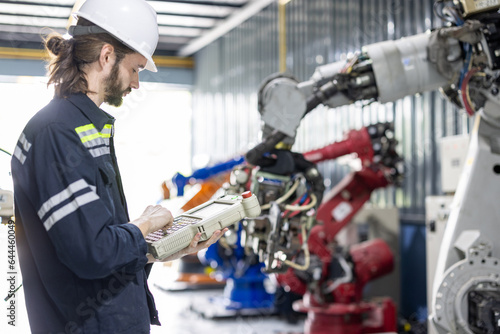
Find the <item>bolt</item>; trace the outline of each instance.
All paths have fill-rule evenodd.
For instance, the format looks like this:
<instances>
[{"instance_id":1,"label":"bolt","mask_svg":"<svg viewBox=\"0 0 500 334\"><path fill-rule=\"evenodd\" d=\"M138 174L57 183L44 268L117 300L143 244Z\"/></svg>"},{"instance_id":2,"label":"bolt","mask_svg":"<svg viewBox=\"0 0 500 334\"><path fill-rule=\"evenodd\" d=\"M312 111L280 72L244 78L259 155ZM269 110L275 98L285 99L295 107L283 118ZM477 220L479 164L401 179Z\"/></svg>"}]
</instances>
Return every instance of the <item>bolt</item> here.
<instances>
[{"instance_id":1,"label":"bolt","mask_svg":"<svg viewBox=\"0 0 500 334\"><path fill-rule=\"evenodd\" d=\"M351 195L349 191L345 190L341 192L341 197L346 200L349 200L351 197Z\"/></svg>"}]
</instances>

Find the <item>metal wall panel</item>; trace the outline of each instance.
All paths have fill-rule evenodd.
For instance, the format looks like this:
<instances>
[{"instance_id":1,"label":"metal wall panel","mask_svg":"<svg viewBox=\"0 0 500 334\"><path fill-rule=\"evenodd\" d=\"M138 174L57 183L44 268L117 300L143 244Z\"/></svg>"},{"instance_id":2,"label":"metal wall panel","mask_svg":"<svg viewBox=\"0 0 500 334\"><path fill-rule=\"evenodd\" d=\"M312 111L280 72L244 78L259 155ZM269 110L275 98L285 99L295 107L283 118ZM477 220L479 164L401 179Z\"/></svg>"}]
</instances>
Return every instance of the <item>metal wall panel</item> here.
<instances>
[{"instance_id":1,"label":"metal wall panel","mask_svg":"<svg viewBox=\"0 0 500 334\"><path fill-rule=\"evenodd\" d=\"M193 118L193 155L209 154L215 163L243 153L259 141L260 124L257 103L257 93L264 78L279 71L278 6L276 2L195 55L196 61ZM400 188L379 190L371 199L379 205L398 205L405 220L423 222L424 196L440 194L439 139L444 136L467 133L471 126L471 120L451 105L437 92L429 92L416 96L409 96L393 103L364 105L360 102L353 105L330 109L321 106L307 116L301 124L293 150L300 152L320 147L340 139L346 131L377 122L394 121L399 153L405 158L407 169L404 185ZM365 45L389 39L395 39L423 32L442 23L432 13L433 0L291 0L286 9L287 51L286 61L287 71L301 81L306 80L311 76L317 66L345 59ZM320 168L330 188L349 172L349 167L333 161L321 163Z\"/></svg>"},{"instance_id":2,"label":"metal wall panel","mask_svg":"<svg viewBox=\"0 0 500 334\"><path fill-rule=\"evenodd\" d=\"M213 162L219 162L244 153L253 144L257 143L260 126L260 118L257 107L257 98L258 88L262 80L267 76L278 71L278 32L277 5L272 5L226 35L205 48L195 56L196 61L195 84L193 95L193 146L192 151L194 156L208 154Z\"/></svg>"}]
</instances>

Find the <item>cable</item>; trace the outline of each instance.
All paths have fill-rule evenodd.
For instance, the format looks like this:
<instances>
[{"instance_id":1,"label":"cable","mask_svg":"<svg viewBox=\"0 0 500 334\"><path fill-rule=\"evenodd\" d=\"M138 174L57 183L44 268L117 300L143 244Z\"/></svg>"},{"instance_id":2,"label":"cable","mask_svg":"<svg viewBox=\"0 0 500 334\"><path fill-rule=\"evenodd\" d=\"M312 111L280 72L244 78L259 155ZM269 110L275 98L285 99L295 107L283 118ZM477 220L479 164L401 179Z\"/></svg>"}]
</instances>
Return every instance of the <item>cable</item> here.
<instances>
[{"instance_id":1,"label":"cable","mask_svg":"<svg viewBox=\"0 0 500 334\"><path fill-rule=\"evenodd\" d=\"M469 116L473 116L474 112L474 111L471 105L472 103L470 99L468 86L469 82L473 75L479 71L479 69L477 68L473 68L467 72L461 86L461 95L463 103L467 113Z\"/></svg>"},{"instance_id":2,"label":"cable","mask_svg":"<svg viewBox=\"0 0 500 334\"><path fill-rule=\"evenodd\" d=\"M9 155L10 156L11 156L13 155L9 152L1 148L0 147L0 151L1 151Z\"/></svg>"},{"instance_id":3,"label":"cable","mask_svg":"<svg viewBox=\"0 0 500 334\"><path fill-rule=\"evenodd\" d=\"M307 237L306 228L305 224L302 224L301 228L302 232L303 247L304 255L305 261L304 259L304 264L302 265L297 264L289 260L284 260L283 262L287 265L297 270L304 271L308 269L310 264L310 255L308 246L307 241Z\"/></svg>"},{"instance_id":4,"label":"cable","mask_svg":"<svg viewBox=\"0 0 500 334\"><path fill-rule=\"evenodd\" d=\"M295 191L298 188L300 181L301 180L297 179L287 193L285 193L282 197L278 198L275 202L278 204L280 204L290 197ZM261 206L261 210L266 210L270 208L271 207L271 203L266 204Z\"/></svg>"},{"instance_id":5,"label":"cable","mask_svg":"<svg viewBox=\"0 0 500 334\"><path fill-rule=\"evenodd\" d=\"M465 60L464 65L460 73L460 77L458 86L461 87L464 78L466 73L470 70L471 65L472 51L472 45L468 43L464 43L464 47L463 45L464 52L466 52L466 56Z\"/></svg>"},{"instance_id":6,"label":"cable","mask_svg":"<svg viewBox=\"0 0 500 334\"><path fill-rule=\"evenodd\" d=\"M310 198L311 196L311 201L309 204L301 206L289 205L285 205L285 210L294 211L306 211L314 207L317 203L317 199L315 195L311 193Z\"/></svg>"},{"instance_id":7,"label":"cable","mask_svg":"<svg viewBox=\"0 0 500 334\"><path fill-rule=\"evenodd\" d=\"M358 60L358 54L355 54L346 64L341 70L340 73L345 73L349 74L352 70L352 68L354 65Z\"/></svg>"},{"instance_id":8,"label":"cable","mask_svg":"<svg viewBox=\"0 0 500 334\"><path fill-rule=\"evenodd\" d=\"M464 23L462 16L458 13L455 7L454 7L447 6L443 8L443 12L450 17L454 19L449 22L453 23L458 26L462 26Z\"/></svg>"},{"instance_id":9,"label":"cable","mask_svg":"<svg viewBox=\"0 0 500 334\"><path fill-rule=\"evenodd\" d=\"M446 21L447 21L445 17L444 17L442 12L443 8L443 6L442 5L439 9L438 6L438 5L442 4L442 1L436 1L433 6L433 11L437 17L438 16L441 20Z\"/></svg>"},{"instance_id":10,"label":"cable","mask_svg":"<svg viewBox=\"0 0 500 334\"><path fill-rule=\"evenodd\" d=\"M459 26L464 24L463 18L461 16L457 11L456 6L452 5L451 6L444 4L452 2L449 0L442 0L440 1L436 1L433 6L433 11L435 15L443 21L455 24L455 25Z\"/></svg>"},{"instance_id":11,"label":"cable","mask_svg":"<svg viewBox=\"0 0 500 334\"><path fill-rule=\"evenodd\" d=\"M288 219L292 218L302 212L300 211L294 211L292 212L288 210L286 210L283 215L287 217ZM306 197L304 200L300 199L301 205L304 205L302 206L309 204L311 199L310 197ZM292 206L296 205L297 200L295 202L291 204ZM309 195L307 193L303 195L305 196Z\"/></svg>"}]
</instances>

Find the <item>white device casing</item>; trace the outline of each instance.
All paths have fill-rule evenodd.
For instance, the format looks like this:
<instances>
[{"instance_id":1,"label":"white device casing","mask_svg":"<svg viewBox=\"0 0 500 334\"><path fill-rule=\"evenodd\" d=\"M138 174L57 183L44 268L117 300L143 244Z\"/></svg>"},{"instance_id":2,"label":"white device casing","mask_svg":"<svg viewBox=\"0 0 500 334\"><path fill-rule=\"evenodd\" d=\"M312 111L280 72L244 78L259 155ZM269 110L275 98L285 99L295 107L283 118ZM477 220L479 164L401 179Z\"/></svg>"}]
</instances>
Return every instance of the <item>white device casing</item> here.
<instances>
[{"instance_id":1,"label":"white device casing","mask_svg":"<svg viewBox=\"0 0 500 334\"><path fill-rule=\"evenodd\" d=\"M257 217L261 211L260 205L255 195L253 194L247 198L235 195L227 195L215 200L208 201L182 214L175 218L182 217L200 219L200 221L184 227L168 235L163 236L160 240L148 243L149 253L158 259L163 259L187 247L197 232L201 233L200 241L208 240L216 230L221 230L229 226L238 222L246 217ZM204 217L204 216L195 213L215 203L229 204L227 208L223 208Z\"/></svg>"}]
</instances>

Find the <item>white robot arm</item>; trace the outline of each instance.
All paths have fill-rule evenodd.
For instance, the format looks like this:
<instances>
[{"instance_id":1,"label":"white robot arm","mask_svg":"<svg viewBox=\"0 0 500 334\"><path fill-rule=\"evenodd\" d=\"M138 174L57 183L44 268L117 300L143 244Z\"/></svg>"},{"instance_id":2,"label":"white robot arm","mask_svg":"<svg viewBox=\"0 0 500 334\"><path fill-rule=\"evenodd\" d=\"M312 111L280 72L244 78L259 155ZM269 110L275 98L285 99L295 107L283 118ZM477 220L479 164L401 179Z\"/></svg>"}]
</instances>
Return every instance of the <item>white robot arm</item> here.
<instances>
[{"instance_id":1,"label":"white robot arm","mask_svg":"<svg viewBox=\"0 0 500 334\"><path fill-rule=\"evenodd\" d=\"M303 117L321 103L332 108L353 103L354 101L375 99L383 103L396 100L420 92L436 89L447 84L448 80L436 70L436 66L427 59L427 48L431 36L429 32L394 41L387 41L366 46L360 54L346 62L342 61L318 67L309 81L299 83L290 76L282 75L271 77L264 84L260 91L259 104L262 120L265 125L264 138L273 130L277 130L287 135L286 141L292 141L295 137L295 132Z\"/></svg>"},{"instance_id":2,"label":"white robot arm","mask_svg":"<svg viewBox=\"0 0 500 334\"><path fill-rule=\"evenodd\" d=\"M293 143L297 129L303 117L317 106L323 104L333 108L362 100L376 100L382 103L394 101L409 95L437 89L441 89L456 104L470 113L472 109L479 110L488 101L496 105L500 104L497 89L497 70L500 66L499 16L496 11L500 5L498 0L481 2L496 3L489 7L485 5L476 11L465 4L473 1L463 0L456 10L462 15L468 15L460 26L443 27L432 32L416 35L393 41L386 41L365 46L359 54L353 58L319 67L308 81L299 82L291 76L284 74L272 75L264 81L259 92L259 109L263 124L263 137L265 141ZM467 88L468 94L463 93L465 101L460 98L462 88ZM468 96L474 103L467 102ZM250 158L256 152L250 151Z\"/></svg>"},{"instance_id":3,"label":"white robot arm","mask_svg":"<svg viewBox=\"0 0 500 334\"><path fill-rule=\"evenodd\" d=\"M259 165L267 159L266 154L278 143L293 145L301 119L321 103L333 108L363 100L374 100L385 103L418 93L439 89L456 105L471 115L476 115L476 125L472 133L467 164L459 184L439 255L433 290L433 302L430 307L431 333L499 333L500 328L500 208L496 195L500 188L500 16L500 0L441 0L436 3L439 13L447 17L451 24L433 31L393 41L387 41L366 46L360 53L351 59L319 67L308 81L299 82L289 75L274 75L264 81L259 92L259 109L263 123L263 141L247 153L246 158L249 163Z\"/></svg>"}]
</instances>

